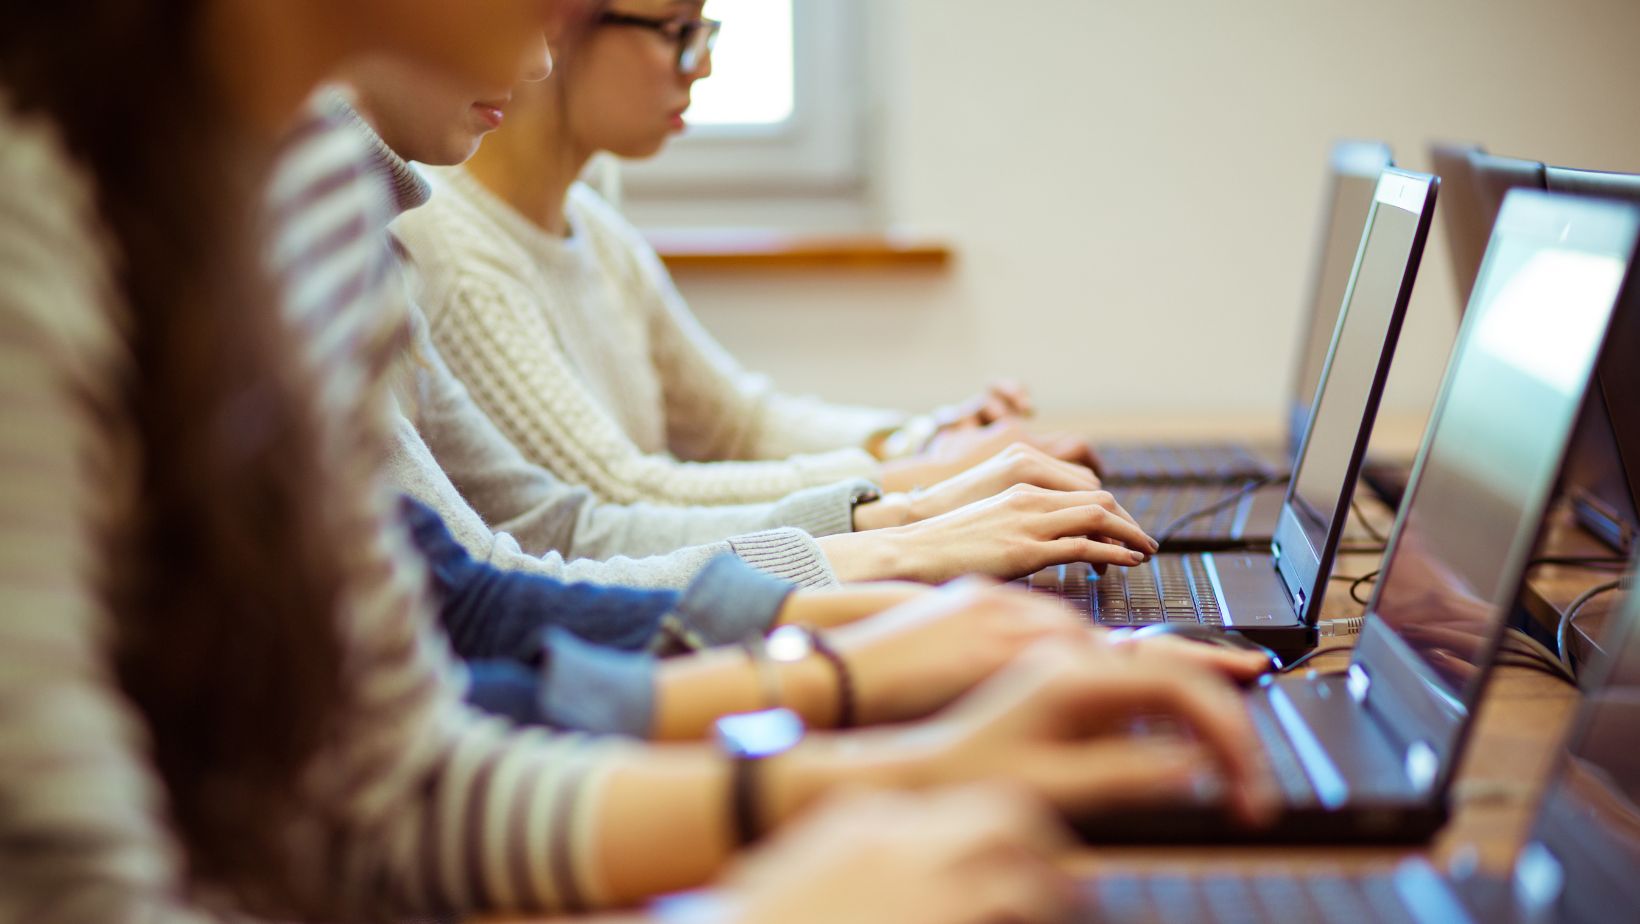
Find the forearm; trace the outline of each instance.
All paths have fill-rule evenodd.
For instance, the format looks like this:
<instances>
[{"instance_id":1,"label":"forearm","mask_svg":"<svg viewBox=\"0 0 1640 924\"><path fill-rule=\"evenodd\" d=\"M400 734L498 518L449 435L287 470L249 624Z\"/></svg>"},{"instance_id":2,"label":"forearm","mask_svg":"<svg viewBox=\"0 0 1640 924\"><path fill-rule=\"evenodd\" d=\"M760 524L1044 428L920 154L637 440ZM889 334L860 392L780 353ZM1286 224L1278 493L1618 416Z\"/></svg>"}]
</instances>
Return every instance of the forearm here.
<instances>
[{"instance_id":1,"label":"forearm","mask_svg":"<svg viewBox=\"0 0 1640 924\"><path fill-rule=\"evenodd\" d=\"M599 834L592 856L601 895L612 904L631 904L669 892L699 887L715 877L736 852L730 809L730 761L712 747L700 745L649 749L640 757L629 757L611 771L598 791L593 827ZM759 769L762 816L772 828L787 821L834 787L905 788L921 783L920 759L897 732L858 732L843 736L815 736L788 754L772 759Z\"/></svg>"},{"instance_id":2,"label":"forearm","mask_svg":"<svg viewBox=\"0 0 1640 924\"><path fill-rule=\"evenodd\" d=\"M929 590L926 586L910 583L882 582L832 590L801 591L788 597L776 620L778 625L802 625L823 629L850 624L911 601Z\"/></svg>"},{"instance_id":3,"label":"forearm","mask_svg":"<svg viewBox=\"0 0 1640 924\"><path fill-rule=\"evenodd\" d=\"M811 729L835 727L838 719L838 682L835 670L817 656L795 663L773 664L778 702L770 702L762 678L746 651L725 648L663 663L657 682L657 700L652 738L664 741L698 740L709 735L714 722L722 716L780 706L797 712Z\"/></svg>"}]
</instances>

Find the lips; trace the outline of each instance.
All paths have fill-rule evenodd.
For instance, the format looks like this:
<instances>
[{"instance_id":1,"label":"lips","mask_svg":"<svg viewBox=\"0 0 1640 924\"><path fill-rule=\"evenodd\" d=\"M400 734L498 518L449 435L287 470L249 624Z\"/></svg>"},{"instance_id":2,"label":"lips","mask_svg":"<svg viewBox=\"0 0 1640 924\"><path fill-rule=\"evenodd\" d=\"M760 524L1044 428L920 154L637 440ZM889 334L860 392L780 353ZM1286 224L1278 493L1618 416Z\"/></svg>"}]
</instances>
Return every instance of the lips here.
<instances>
[{"instance_id":1,"label":"lips","mask_svg":"<svg viewBox=\"0 0 1640 924\"><path fill-rule=\"evenodd\" d=\"M472 109L481 121L490 126L492 130L500 127L505 119L504 103L483 102L473 104Z\"/></svg>"}]
</instances>

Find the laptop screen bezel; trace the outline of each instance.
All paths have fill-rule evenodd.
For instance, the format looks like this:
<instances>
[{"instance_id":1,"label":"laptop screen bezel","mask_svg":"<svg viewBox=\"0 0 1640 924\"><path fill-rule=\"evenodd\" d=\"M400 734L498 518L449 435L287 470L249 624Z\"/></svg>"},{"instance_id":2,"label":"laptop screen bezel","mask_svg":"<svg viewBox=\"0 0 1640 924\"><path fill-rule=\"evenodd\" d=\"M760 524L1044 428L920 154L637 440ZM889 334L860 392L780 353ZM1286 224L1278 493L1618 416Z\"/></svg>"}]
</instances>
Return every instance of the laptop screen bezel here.
<instances>
[{"instance_id":1,"label":"laptop screen bezel","mask_svg":"<svg viewBox=\"0 0 1640 924\"><path fill-rule=\"evenodd\" d=\"M1352 658L1350 672L1366 680L1361 695L1405 759L1415 749L1436 759L1436 772L1427 780L1436 792L1444 790L1470 730L1469 713L1457 702L1438 702L1422 680L1429 669L1413 648L1401 639L1378 610L1385 591L1380 582L1368 603L1363 628ZM1636 245L1640 245L1640 210L1618 203L1604 203L1528 190L1511 191L1506 204L1520 197L1526 205L1511 214L1500 215L1499 229L1505 217L1511 222L1507 232L1545 242L1560 243L1562 233L1578 210L1606 210L1615 228L1626 215L1627 230L1615 231L1607 245L1585 249L1607 255L1625 249L1630 263L1613 302L1612 316L1595 350L1595 370L1615 344L1640 344L1634 302ZM1532 527L1516 538L1502 571L1507 600L1517 598L1525 577L1525 564L1539 542L1555 487L1564 478L1570 447L1594 382L1592 374L1578 399L1572 426L1558 451L1552 483L1539 493L1539 503L1523 513ZM1474 331L1476 312L1467 310L1415 462L1404 503L1392 527L1383 562L1391 562L1418 496L1417 488L1448 402L1460 354ZM1493 633L1482 648L1477 666L1485 680L1507 627L1507 617L1494 619ZM1425 708L1409 708L1385 697L1385 689L1421 694ZM1500 231L1496 229L1474 291L1482 293Z\"/></svg>"},{"instance_id":2,"label":"laptop screen bezel","mask_svg":"<svg viewBox=\"0 0 1640 924\"><path fill-rule=\"evenodd\" d=\"M1365 411L1358 423L1347 469L1346 489L1340 491L1321 549L1312 549L1297 508L1296 491L1308 444L1317 429L1315 415L1310 417L1284 498L1271 547L1278 572L1292 601L1305 601L1300 615L1305 625L1314 625L1320 614L1324 588L1320 586L1331 570L1348 510L1391 365L1387 358L1392 355L1411 298L1428 237L1439 181L1436 177L1389 167L1382 172L1333 335L1317 392L1317 399L1323 394L1334 364L1349 305L1353 299L1371 237L1381 209L1392 208L1410 214L1414 221L1414 234L1367 399Z\"/></svg>"},{"instance_id":3,"label":"laptop screen bezel","mask_svg":"<svg viewBox=\"0 0 1640 924\"><path fill-rule=\"evenodd\" d=\"M1311 349L1318 327L1335 325L1343 303L1324 304L1322 290L1335 236L1341 231L1348 235L1349 230L1334 227L1342 218L1340 206L1358 183L1368 188L1367 205L1369 215L1379 179L1384 170L1395 166L1391 148L1383 142L1350 140L1337 142L1331 150L1328 191L1321 231L1322 248L1313 266L1308 299L1289 387L1285 452L1289 466L1296 462L1314 405L1315 388L1306 386L1306 373L1311 361ZM1354 234L1358 252L1367 227L1364 223Z\"/></svg>"}]
</instances>

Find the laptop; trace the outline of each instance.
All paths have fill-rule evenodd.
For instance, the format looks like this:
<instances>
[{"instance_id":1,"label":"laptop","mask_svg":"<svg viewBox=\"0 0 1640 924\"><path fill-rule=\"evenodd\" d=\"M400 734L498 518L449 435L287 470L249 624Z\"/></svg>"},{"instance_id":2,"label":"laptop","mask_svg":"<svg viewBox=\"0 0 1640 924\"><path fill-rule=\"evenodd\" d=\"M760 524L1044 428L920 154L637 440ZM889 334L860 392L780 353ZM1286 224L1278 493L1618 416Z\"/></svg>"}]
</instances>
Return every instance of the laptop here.
<instances>
[{"instance_id":1,"label":"laptop","mask_svg":"<svg viewBox=\"0 0 1640 924\"><path fill-rule=\"evenodd\" d=\"M1635 403L1640 393L1613 387L1608 380L1620 370L1602 367L1596 379L1600 386L1587 409L1574 443L1564 492L1578 524L1588 533L1621 554L1630 554L1640 523L1635 490L1618 448L1616 424L1633 422L1640 409ZM1540 162L1488 154L1478 149L1453 149L1444 154L1453 159L1462 150L1464 172L1475 193L1460 203L1445 196L1449 244L1454 252L1482 252L1486 233L1497 216L1503 197L1512 189L1522 188L1640 202L1640 176L1548 166ZM1552 623L1556 615L1545 601L1527 599L1528 608Z\"/></svg>"},{"instance_id":2,"label":"laptop","mask_svg":"<svg viewBox=\"0 0 1640 924\"><path fill-rule=\"evenodd\" d=\"M1414 841L1428 838L1445 821L1447 787L1558 482L1599 355L1629 355L1640 346L1640 290L1624 284L1640 233L1640 209L1522 191L1510 195L1497 226L1414 468L1408 500L1398 516L1349 669L1336 674L1292 673L1266 678L1247 697L1258 735L1282 790L1284 810L1275 826L1254 832L1239 829L1217 807L1185 805L1078 819L1083 833L1094 841Z\"/></svg>"},{"instance_id":3,"label":"laptop","mask_svg":"<svg viewBox=\"0 0 1640 924\"><path fill-rule=\"evenodd\" d=\"M1255 448L1231 443L1183 444L1104 444L1096 447L1104 464L1106 483L1113 485L1191 482L1214 484L1231 484L1279 476L1296 453L1323 363L1381 171L1394 163L1388 146L1375 142L1347 141L1336 144L1331 152L1322 245L1314 271L1304 334L1299 341L1289 401L1289 419L1286 459L1272 460Z\"/></svg>"},{"instance_id":4,"label":"laptop","mask_svg":"<svg viewBox=\"0 0 1640 924\"><path fill-rule=\"evenodd\" d=\"M1633 744L1640 735L1640 596L1632 595L1604 639L1611 654L1596 671L1552 774L1527 838L1506 877L1442 872L1423 858L1409 859L1392 869L1357 874L1277 869L1254 873L1108 875L1086 883L1086 918L1110 924L1280 921L1298 924L1349 922L1396 924L1595 924L1635 919L1640 905L1640 755Z\"/></svg>"},{"instance_id":5,"label":"laptop","mask_svg":"<svg viewBox=\"0 0 1640 924\"><path fill-rule=\"evenodd\" d=\"M1287 489L1274 538L1263 551L1162 552L1144 564L1095 576L1087 565L1066 565L1040 572L1028 580L1033 590L1054 592L1096 624L1108 626L1138 626L1167 622L1193 622L1242 633L1287 657L1313 649L1321 600L1348 515L1350 501L1411 294L1434 207L1438 179L1391 168L1383 171L1330 344L1294 477ZM1155 537L1165 543L1166 530Z\"/></svg>"}]
</instances>

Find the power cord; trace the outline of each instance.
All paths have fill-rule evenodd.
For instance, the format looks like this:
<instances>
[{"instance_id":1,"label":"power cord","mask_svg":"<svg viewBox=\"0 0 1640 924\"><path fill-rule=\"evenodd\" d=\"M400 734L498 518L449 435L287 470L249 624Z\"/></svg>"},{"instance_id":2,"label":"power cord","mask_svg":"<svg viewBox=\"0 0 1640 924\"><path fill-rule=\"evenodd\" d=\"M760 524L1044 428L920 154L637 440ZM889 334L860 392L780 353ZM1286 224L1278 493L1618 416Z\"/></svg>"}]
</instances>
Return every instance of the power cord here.
<instances>
[{"instance_id":1,"label":"power cord","mask_svg":"<svg viewBox=\"0 0 1640 924\"><path fill-rule=\"evenodd\" d=\"M1625 579L1616 579L1592 587L1580 594L1562 613L1557 625L1555 637L1558 653L1558 663L1575 678L1576 674L1576 667L1573 663L1570 647L1570 632L1582 610L1589 602L1602 595L1624 587Z\"/></svg>"},{"instance_id":2,"label":"power cord","mask_svg":"<svg viewBox=\"0 0 1640 924\"><path fill-rule=\"evenodd\" d=\"M1500 666L1513 666L1536 670L1554 677L1575 687L1578 683L1575 673L1544 645L1519 629L1509 628L1504 635L1496 663Z\"/></svg>"},{"instance_id":3,"label":"power cord","mask_svg":"<svg viewBox=\"0 0 1640 924\"><path fill-rule=\"evenodd\" d=\"M1284 484L1291 478L1286 474L1249 481L1230 494L1218 500L1178 517L1156 533L1155 537L1159 544L1166 544L1183 527L1195 521L1235 505L1248 496L1263 488L1279 484Z\"/></svg>"},{"instance_id":4,"label":"power cord","mask_svg":"<svg viewBox=\"0 0 1640 924\"><path fill-rule=\"evenodd\" d=\"M1352 493L1350 504L1351 508L1364 532L1366 532L1371 540L1379 545L1380 549L1387 544L1387 536L1370 522L1362 508L1357 497Z\"/></svg>"}]
</instances>

